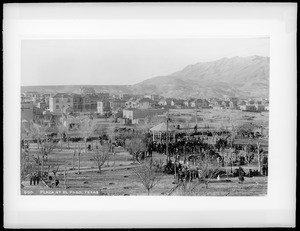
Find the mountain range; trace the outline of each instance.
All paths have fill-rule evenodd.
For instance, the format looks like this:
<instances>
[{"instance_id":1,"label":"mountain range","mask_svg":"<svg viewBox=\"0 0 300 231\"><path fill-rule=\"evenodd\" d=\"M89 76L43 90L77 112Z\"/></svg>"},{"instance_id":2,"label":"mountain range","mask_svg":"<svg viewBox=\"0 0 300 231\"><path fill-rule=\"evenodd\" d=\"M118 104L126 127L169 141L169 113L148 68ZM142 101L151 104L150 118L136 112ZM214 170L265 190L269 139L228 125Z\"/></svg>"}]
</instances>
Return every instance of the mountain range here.
<instances>
[{"instance_id":1,"label":"mountain range","mask_svg":"<svg viewBox=\"0 0 300 231\"><path fill-rule=\"evenodd\" d=\"M166 76L160 76L148 79L142 82L132 86L135 92L145 91L162 95L166 97L178 97L182 98L191 97L197 97L204 98L230 96L235 97L244 97L248 98L253 97L259 97L268 98L269 94L269 57L253 56L248 57L243 57L223 58L216 61L208 62L202 62L190 65L179 71Z\"/></svg>"},{"instance_id":2,"label":"mountain range","mask_svg":"<svg viewBox=\"0 0 300 231\"><path fill-rule=\"evenodd\" d=\"M158 94L167 97L181 98L196 97L202 98L221 97L227 96L231 97L252 98L268 98L269 94L269 67L270 57L250 56L248 57L241 57L223 58L215 61L207 62L201 62L187 66L181 70L168 75L154 77L133 85L88 85L52 86L27 86L22 87L21 91L36 90L42 90L46 92L73 92L77 90L81 87L92 87L97 91L105 91L114 94L122 94L126 93L139 94Z\"/></svg>"}]
</instances>

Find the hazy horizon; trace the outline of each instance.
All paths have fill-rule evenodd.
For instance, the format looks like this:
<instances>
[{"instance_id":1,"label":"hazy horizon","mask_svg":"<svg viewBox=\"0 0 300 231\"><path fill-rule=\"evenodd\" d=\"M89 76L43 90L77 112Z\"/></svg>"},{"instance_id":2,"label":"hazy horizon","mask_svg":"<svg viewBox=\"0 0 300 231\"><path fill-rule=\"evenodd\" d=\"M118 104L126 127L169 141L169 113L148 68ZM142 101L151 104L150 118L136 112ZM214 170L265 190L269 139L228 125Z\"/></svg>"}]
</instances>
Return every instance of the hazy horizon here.
<instances>
[{"instance_id":1,"label":"hazy horizon","mask_svg":"<svg viewBox=\"0 0 300 231\"><path fill-rule=\"evenodd\" d=\"M187 66L202 62L210 62L225 58L257 56L269 57L269 38L216 38L212 39L129 39L65 40L22 40L21 81L21 86L45 86L88 85L119 85L123 86L136 84L150 78L160 76L168 75L181 70Z\"/></svg>"}]
</instances>

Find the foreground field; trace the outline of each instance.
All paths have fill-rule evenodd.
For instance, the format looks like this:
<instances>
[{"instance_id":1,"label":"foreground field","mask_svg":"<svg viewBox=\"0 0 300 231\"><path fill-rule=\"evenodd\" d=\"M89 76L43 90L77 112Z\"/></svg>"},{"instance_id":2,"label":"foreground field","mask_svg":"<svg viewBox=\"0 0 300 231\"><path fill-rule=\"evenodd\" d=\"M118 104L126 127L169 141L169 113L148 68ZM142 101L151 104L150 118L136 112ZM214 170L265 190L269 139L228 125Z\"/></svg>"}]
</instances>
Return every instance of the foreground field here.
<instances>
[{"instance_id":1,"label":"foreground field","mask_svg":"<svg viewBox=\"0 0 300 231\"><path fill-rule=\"evenodd\" d=\"M197 180L187 185L185 190L182 185L177 188L174 182L174 175L164 175L160 182L151 190L150 195L155 196L169 195L176 196L260 196L267 195L267 177L257 177L245 178L245 181L241 184L239 183L237 178L230 178L231 182L227 183L219 182L215 180L209 184L207 189L204 184L200 184ZM111 170L105 171L101 174L94 172L84 172L79 177L72 175L68 176L68 186L72 188L81 189L79 188L90 189L98 189L105 195L111 196L134 195L147 195L147 192L140 182L136 178L131 169L127 169L125 170L119 170L113 171ZM171 191L174 187L174 192Z\"/></svg>"},{"instance_id":2,"label":"foreground field","mask_svg":"<svg viewBox=\"0 0 300 231\"><path fill-rule=\"evenodd\" d=\"M230 178L231 182L219 182L215 180L208 184L210 185L206 188L204 184L199 184L198 182L192 183L188 185L184 188L183 186L179 187L172 195L176 196L183 196L181 195L190 196L267 196L267 177L246 177L244 183L239 183L238 178Z\"/></svg>"},{"instance_id":3,"label":"foreground field","mask_svg":"<svg viewBox=\"0 0 300 231\"><path fill-rule=\"evenodd\" d=\"M60 183L56 189L87 190L99 190L99 195L114 196L131 196L138 195L140 196L147 195L147 191L139 181L132 170L139 164L133 164L131 155L124 150L120 149L118 153L109 162L103 166L101 173L99 173L97 168L91 157L92 154L88 152L81 155L80 174L78 174L78 161L76 157L75 162L74 169L72 169L72 163L73 149L63 149L61 152L58 148L49 157L49 164L58 164L60 168L57 174ZM174 176L170 175L164 174L156 186L150 191L150 195L155 196L171 195L172 196L259 196L267 194L267 177L245 177L245 181L240 185L237 178L228 178L232 181L230 183L214 180L209 184L208 188L201 184L196 180L188 184L185 188L177 185L174 181ZM44 188L41 183L39 186L30 186L28 180L22 183L27 189ZM167 156L155 153L153 158L165 161ZM66 183L64 176L64 167L66 167ZM33 148L30 152L34 154L37 151ZM249 166L254 170L256 166ZM233 170L238 167L234 165ZM227 170L231 167L225 167ZM245 171L248 167L244 167Z\"/></svg>"}]
</instances>

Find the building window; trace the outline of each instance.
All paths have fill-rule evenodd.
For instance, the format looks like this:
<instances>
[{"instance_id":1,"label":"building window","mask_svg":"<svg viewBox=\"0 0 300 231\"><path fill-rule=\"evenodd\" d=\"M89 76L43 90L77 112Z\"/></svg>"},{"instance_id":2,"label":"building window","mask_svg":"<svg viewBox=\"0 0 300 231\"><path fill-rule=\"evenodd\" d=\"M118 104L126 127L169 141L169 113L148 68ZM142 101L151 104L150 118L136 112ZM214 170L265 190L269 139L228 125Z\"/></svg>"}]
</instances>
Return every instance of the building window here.
<instances>
[{"instance_id":1,"label":"building window","mask_svg":"<svg viewBox=\"0 0 300 231\"><path fill-rule=\"evenodd\" d=\"M68 98L67 102L70 103L70 98Z\"/></svg>"},{"instance_id":2,"label":"building window","mask_svg":"<svg viewBox=\"0 0 300 231\"><path fill-rule=\"evenodd\" d=\"M59 99L56 99L56 103L59 103Z\"/></svg>"},{"instance_id":3,"label":"building window","mask_svg":"<svg viewBox=\"0 0 300 231\"><path fill-rule=\"evenodd\" d=\"M56 105L56 109L59 109L59 105Z\"/></svg>"}]
</instances>

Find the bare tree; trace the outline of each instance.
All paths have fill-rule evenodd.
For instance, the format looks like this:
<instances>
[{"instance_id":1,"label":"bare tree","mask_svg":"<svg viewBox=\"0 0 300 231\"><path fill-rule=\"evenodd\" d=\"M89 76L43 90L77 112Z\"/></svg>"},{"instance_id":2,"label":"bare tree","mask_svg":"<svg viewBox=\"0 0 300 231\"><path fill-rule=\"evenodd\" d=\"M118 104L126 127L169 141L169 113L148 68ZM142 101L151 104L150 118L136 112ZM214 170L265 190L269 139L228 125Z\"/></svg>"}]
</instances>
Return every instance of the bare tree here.
<instances>
[{"instance_id":1,"label":"bare tree","mask_svg":"<svg viewBox=\"0 0 300 231\"><path fill-rule=\"evenodd\" d=\"M220 169L219 165L217 165L211 161L207 158L204 158L204 160L198 163L198 167L197 165L198 171L199 181L204 183L206 187L207 189L208 187L208 185L212 178L216 177L218 174L220 170Z\"/></svg>"},{"instance_id":2,"label":"bare tree","mask_svg":"<svg viewBox=\"0 0 300 231\"><path fill-rule=\"evenodd\" d=\"M118 137L119 133L120 132L116 131L116 127L115 125L112 125L108 126L106 130L106 134L109 139L109 153L113 154L114 160L115 163L115 152L113 143L115 142L116 137ZM109 159L110 155L108 155L108 157L106 158L108 158L106 162L107 162L107 166L109 166Z\"/></svg>"},{"instance_id":3,"label":"bare tree","mask_svg":"<svg viewBox=\"0 0 300 231\"><path fill-rule=\"evenodd\" d=\"M25 180L28 175L34 172L38 171L40 161L37 161L37 157L31 156L30 156L28 152L22 151L21 154L21 181Z\"/></svg>"},{"instance_id":4,"label":"bare tree","mask_svg":"<svg viewBox=\"0 0 300 231\"><path fill-rule=\"evenodd\" d=\"M85 119L81 121L80 128L80 132L83 137L84 137L85 146L85 150L87 153L87 139L94 133L96 124L95 124L94 120L90 119Z\"/></svg>"},{"instance_id":5,"label":"bare tree","mask_svg":"<svg viewBox=\"0 0 300 231\"><path fill-rule=\"evenodd\" d=\"M140 166L133 168L134 175L135 175L140 183L144 186L147 191L147 194L150 195L150 191L162 178L163 174L159 169L152 159L149 159L140 165Z\"/></svg>"},{"instance_id":6,"label":"bare tree","mask_svg":"<svg viewBox=\"0 0 300 231\"><path fill-rule=\"evenodd\" d=\"M146 151L146 146L142 139L138 138L134 138L130 140L126 140L126 145L127 149L129 152L133 157L133 164L136 161L140 162L140 158L139 158L141 153Z\"/></svg>"},{"instance_id":7,"label":"bare tree","mask_svg":"<svg viewBox=\"0 0 300 231\"><path fill-rule=\"evenodd\" d=\"M42 155L41 162L42 167L41 171L43 174L44 168L44 163L45 159L47 162L49 154L57 147L57 142L53 139L46 136L48 126L40 125L32 123L30 131L32 138L36 139L38 144L38 148L40 151L41 157Z\"/></svg>"},{"instance_id":8,"label":"bare tree","mask_svg":"<svg viewBox=\"0 0 300 231\"><path fill-rule=\"evenodd\" d=\"M251 146L248 142L248 144L244 146L244 150L246 155L246 160L248 164L248 167L252 161L254 157L254 154L251 149Z\"/></svg>"},{"instance_id":9,"label":"bare tree","mask_svg":"<svg viewBox=\"0 0 300 231\"><path fill-rule=\"evenodd\" d=\"M142 131L142 132L147 131L152 127L156 125L165 121L165 118L158 116L147 116L144 120L139 123L137 127L137 130Z\"/></svg>"},{"instance_id":10,"label":"bare tree","mask_svg":"<svg viewBox=\"0 0 300 231\"><path fill-rule=\"evenodd\" d=\"M65 125L63 124L63 118L61 118L62 121L59 122L57 126L58 131L60 135L60 147L62 151L63 147L63 143L64 139L63 141L64 136L67 132L67 129Z\"/></svg>"},{"instance_id":11,"label":"bare tree","mask_svg":"<svg viewBox=\"0 0 300 231\"><path fill-rule=\"evenodd\" d=\"M109 154L108 147L102 146L100 148L96 149L94 153L93 154L93 160L96 164L98 168L98 173L101 173L101 168L105 163L108 159L109 158Z\"/></svg>"},{"instance_id":12,"label":"bare tree","mask_svg":"<svg viewBox=\"0 0 300 231\"><path fill-rule=\"evenodd\" d=\"M245 123L238 127L239 134L240 133L247 136L255 142L257 147L257 155L258 169L261 174L261 157L262 153L261 148L261 143L263 138L263 134L259 134L261 135L255 133L255 130L259 128L262 128L262 125L258 124L250 123Z\"/></svg>"}]
</instances>

